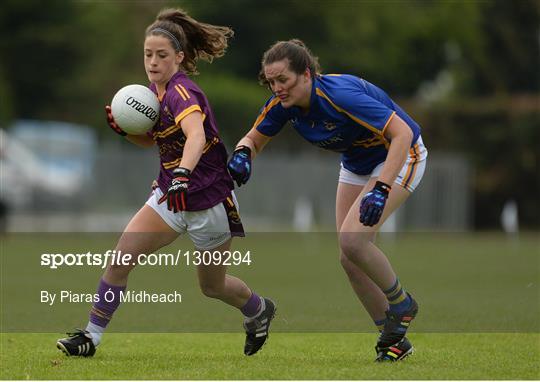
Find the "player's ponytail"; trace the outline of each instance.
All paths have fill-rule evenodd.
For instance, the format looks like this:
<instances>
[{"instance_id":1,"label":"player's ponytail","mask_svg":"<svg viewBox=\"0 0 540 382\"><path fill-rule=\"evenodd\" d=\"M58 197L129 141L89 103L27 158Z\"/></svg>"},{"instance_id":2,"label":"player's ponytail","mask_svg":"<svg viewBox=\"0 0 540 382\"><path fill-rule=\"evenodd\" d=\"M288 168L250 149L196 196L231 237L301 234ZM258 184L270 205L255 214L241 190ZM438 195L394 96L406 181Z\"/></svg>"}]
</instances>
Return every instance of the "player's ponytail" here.
<instances>
[{"instance_id":1,"label":"player's ponytail","mask_svg":"<svg viewBox=\"0 0 540 382\"><path fill-rule=\"evenodd\" d=\"M228 39L234 35L233 30L229 27L213 25L199 22L191 17L183 9L164 9L158 15L155 22L148 27L146 32L146 36L151 35L160 34L170 39L175 50L184 52L184 58L182 65L185 70L188 74L198 74L196 65L198 58L210 62L215 58L223 56L228 46ZM178 45L167 33L163 33L161 29L168 31L177 39Z\"/></svg>"},{"instance_id":2,"label":"player's ponytail","mask_svg":"<svg viewBox=\"0 0 540 382\"><path fill-rule=\"evenodd\" d=\"M261 66L261 70L259 74L259 80L261 84L268 85L264 72L264 66L286 59L289 61L289 69L297 74L302 74L309 68L312 77L320 74L321 70L317 57L313 55L304 42L298 39L292 39L287 41L279 41L273 44L263 55Z\"/></svg>"}]
</instances>

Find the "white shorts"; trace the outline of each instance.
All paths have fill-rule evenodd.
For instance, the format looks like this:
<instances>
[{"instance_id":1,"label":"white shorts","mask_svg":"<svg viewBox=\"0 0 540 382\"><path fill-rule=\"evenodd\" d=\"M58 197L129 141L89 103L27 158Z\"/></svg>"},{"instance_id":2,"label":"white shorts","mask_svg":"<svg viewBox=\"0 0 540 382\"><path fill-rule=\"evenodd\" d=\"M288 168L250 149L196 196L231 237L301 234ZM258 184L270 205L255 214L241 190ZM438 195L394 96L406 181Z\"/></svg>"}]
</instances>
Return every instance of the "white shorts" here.
<instances>
[{"instance_id":1,"label":"white shorts","mask_svg":"<svg viewBox=\"0 0 540 382\"><path fill-rule=\"evenodd\" d=\"M412 193L421 181L425 170L427 154L428 154L427 150L424 145L421 137L419 137L416 143L409 151L409 155L399 174L394 182ZM375 167L371 174L363 175L359 175L352 172L343 167L342 163L339 176L339 182L349 184L363 186L373 177L378 177L385 162L384 162Z\"/></svg>"},{"instance_id":2,"label":"white shorts","mask_svg":"<svg viewBox=\"0 0 540 382\"><path fill-rule=\"evenodd\" d=\"M235 195L231 191L231 197L209 209L198 211L180 211L176 213L167 209L167 202L158 203L159 199L163 196L163 192L157 187L147 201L146 204L155 210L160 216L172 229L181 234L188 233L192 241L197 249L206 250L211 250L216 248L223 244L234 236L245 236L238 211L238 204Z\"/></svg>"}]
</instances>

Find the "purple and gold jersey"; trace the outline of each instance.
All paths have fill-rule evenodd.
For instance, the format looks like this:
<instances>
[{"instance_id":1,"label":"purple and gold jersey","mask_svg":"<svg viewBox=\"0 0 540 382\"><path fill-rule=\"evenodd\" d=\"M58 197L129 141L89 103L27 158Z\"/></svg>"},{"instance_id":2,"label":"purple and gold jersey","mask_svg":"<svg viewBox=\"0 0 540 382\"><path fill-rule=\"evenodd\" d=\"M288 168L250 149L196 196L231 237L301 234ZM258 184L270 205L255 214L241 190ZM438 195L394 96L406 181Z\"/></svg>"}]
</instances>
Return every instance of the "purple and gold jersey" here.
<instances>
[{"instance_id":1,"label":"purple and gold jersey","mask_svg":"<svg viewBox=\"0 0 540 382\"><path fill-rule=\"evenodd\" d=\"M305 115L299 107L284 108L277 97L273 96L267 101L254 124L256 130L267 136L274 136L282 129L286 122L290 121L297 132L310 143L324 149L342 153L342 163L346 169L360 175L370 174L377 165L385 161L388 152L389 142L384 136L385 129L396 114L403 119L413 132L412 148L420 135L420 126L398 106L383 90L360 78L350 75L318 75L313 81L309 112Z\"/></svg>"},{"instance_id":2,"label":"purple and gold jersey","mask_svg":"<svg viewBox=\"0 0 540 382\"><path fill-rule=\"evenodd\" d=\"M226 148L219 137L216 121L207 99L201 89L183 73L178 72L171 78L166 87L166 92L160 102L160 116L159 123L147 134L156 141L159 150L160 158L160 170L158 180L158 184L162 192L166 194L173 178L172 171L180 165L186 138L181 128L181 120L192 112L198 111L202 113L206 142L201 158L192 172L187 195L187 211L196 211L210 208L225 200L229 196L234 186L231 178L226 168L227 158ZM150 89L157 95L156 85L151 84Z\"/></svg>"}]
</instances>

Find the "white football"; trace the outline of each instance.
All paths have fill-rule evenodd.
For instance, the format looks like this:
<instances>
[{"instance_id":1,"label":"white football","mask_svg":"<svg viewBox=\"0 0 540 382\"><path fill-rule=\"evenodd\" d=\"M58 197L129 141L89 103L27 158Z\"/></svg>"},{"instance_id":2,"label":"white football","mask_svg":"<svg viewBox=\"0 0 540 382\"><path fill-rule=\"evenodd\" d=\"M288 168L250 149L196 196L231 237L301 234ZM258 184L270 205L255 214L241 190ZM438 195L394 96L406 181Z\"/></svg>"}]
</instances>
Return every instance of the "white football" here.
<instances>
[{"instance_id":1,"label":"white football","mask_svg":"<svg viewBox=\"0 0 540 382\"><path fill-rule=\"evenodd\" d=\"M159 116L160 104L157 97L148 87L136 84L122 87L115 95L111 103L112 114L116 122L120 128L129 134L139 135L144 134L152 128L158 120Z\"/></svg>"}]
</instances>

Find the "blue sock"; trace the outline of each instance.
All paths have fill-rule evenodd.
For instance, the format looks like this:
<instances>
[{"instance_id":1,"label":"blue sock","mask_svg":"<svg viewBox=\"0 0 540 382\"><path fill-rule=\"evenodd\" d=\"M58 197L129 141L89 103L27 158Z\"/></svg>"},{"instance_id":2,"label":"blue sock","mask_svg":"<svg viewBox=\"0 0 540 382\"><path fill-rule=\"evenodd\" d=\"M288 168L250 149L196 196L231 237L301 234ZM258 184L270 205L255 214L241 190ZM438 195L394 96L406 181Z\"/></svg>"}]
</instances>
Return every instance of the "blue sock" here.
<instances>
[{"instance_id":1,"label":"blue sock","mask_svg":"<svg viewBox=\"0 0 540 382\"><path fill-rule=\"evenodd\" d=\"M390 312L395 313L402 313L406 311L410 307L411 303L411 299L399 282L399 279L396 278L394 285L390 289L383 291L388 299Z\"/></svg>"}]
</instances>

